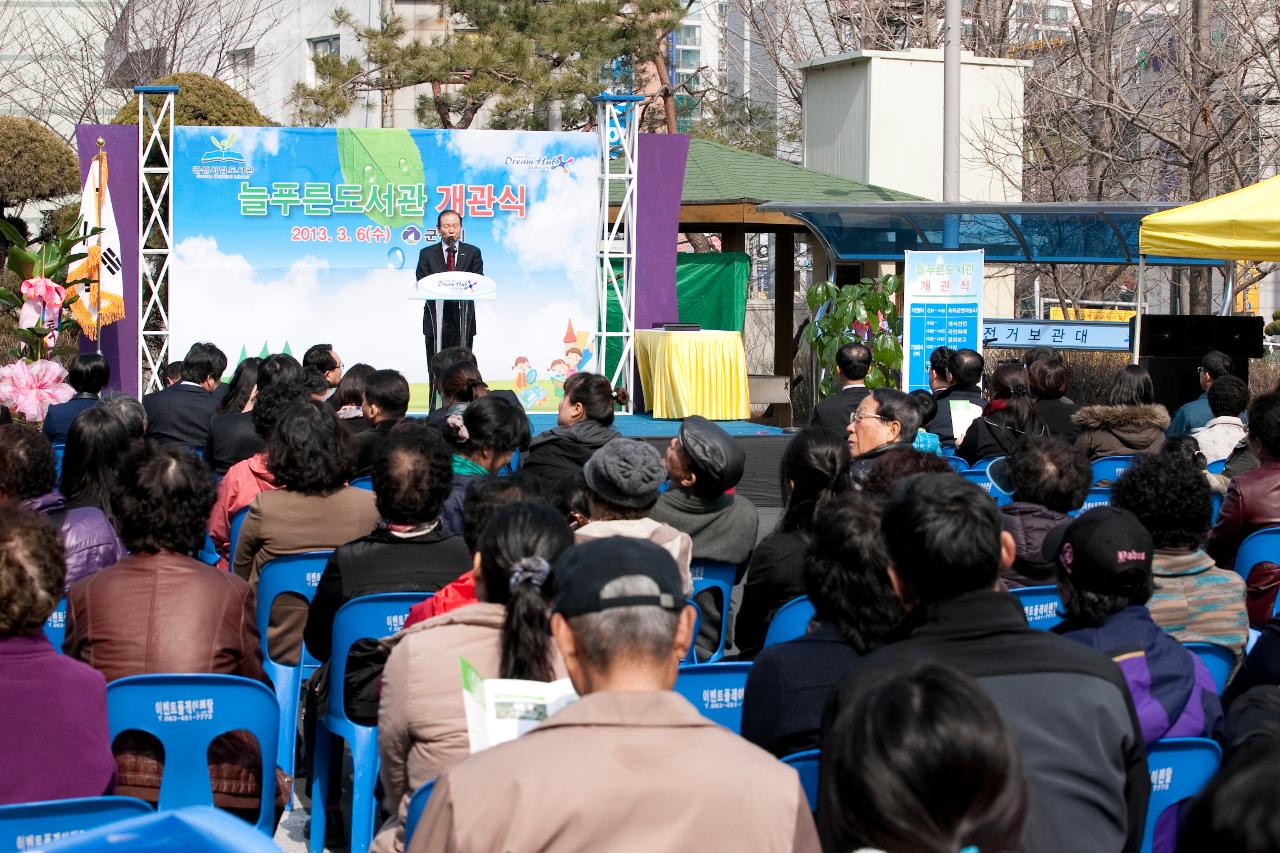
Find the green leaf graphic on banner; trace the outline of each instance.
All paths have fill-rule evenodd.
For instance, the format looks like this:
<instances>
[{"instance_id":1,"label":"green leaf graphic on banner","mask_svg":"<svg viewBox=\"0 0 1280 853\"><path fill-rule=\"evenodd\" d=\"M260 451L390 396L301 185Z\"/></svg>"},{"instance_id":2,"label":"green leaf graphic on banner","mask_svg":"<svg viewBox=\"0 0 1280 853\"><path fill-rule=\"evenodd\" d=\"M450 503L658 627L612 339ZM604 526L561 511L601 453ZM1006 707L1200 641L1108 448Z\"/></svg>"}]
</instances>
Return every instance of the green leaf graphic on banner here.
<instances>
[{"instance_id":1,"label":"green leaf graphic on banner","mask_svg":"<svg viewBox=\"0 0 1280 853\"><path fill-rule=\"evenodd\" d=\"M360 184L363 188L363 197L368 217L377 224L395 228L411 224L422 224L423 216L406 216L397 207L393 216L387 211L390 201L386 197L389 185L423 185L425 177L421 154L407 129L365 128L338 128L337 133L338 155L344 182Z\"/></svg>"}]
</instances>

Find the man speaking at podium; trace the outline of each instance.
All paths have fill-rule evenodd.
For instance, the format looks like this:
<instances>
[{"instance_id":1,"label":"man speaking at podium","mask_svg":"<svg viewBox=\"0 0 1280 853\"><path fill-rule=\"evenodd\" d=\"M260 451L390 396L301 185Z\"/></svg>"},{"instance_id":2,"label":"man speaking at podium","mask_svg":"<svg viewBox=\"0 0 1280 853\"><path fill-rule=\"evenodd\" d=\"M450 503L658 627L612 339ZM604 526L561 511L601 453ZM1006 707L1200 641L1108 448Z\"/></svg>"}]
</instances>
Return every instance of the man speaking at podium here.
<instances>
[{"instance_id":1,"label":"man speaking at podium","mask_svg":"<svg viewBox=\"0 0 1280 853\"><path fill-rule=\"evenodd\" d=\"M429 275L446 272L458 271L484 275L482 254L477 247L459 240L462 230L461 217L456 211L449 209L439 213L437 229L442 240L421 250L416 270L416 279L420 280ZM473 302L448 300L443 302L442 341L436 342L436 301L427 300L424 307L423 329L428 366L439 349L462 345L470 349L476 332L476 323Z\"/></svg>"}]
</instances>

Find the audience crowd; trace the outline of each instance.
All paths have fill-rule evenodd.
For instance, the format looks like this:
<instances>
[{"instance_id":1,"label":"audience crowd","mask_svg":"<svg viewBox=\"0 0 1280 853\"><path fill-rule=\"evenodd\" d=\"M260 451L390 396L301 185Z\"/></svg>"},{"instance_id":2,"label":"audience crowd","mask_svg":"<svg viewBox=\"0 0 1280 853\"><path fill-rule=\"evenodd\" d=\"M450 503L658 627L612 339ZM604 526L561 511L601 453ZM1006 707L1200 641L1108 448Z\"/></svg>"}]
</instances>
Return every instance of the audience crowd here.
<instances>
[{"instance_id":1,"label":"audience crowd","mask_svg":"<svg viewBox=\"0 0 1280 853\"><path fill-rule=\"evenodd\" d=\"M931 354L928 392L866 387L872 352L855 341L835 356L840 387L787 442L778 471L782 511L772 528L739 489L749 461L742 445L714 422L690 416L665 446L621 436L613 420L628 396L599 375L575 372L565 380L555 426L535 436L514 394L486 383L470 350L448 347L432 359L441 405L425 416L410 415L410 385L398 371L344 363L331 344L241 361L232 372L218 347L200 342L167 371L167 386L138 400L107 391L111 371L100 355L76 355L68 370L75 397L51 408L42 426L0 424L0 720L0 805L121 793L157 803L165 756L158 740L138 730L107 737L107 684L148 673L229 673L271 685L263 661L320 663L303 687L295 775L313 782L317 720L335 703L376 731L380 773L374 851L637 850L885 851L889 853L1138 852L1149 819L1156 851L1280 850L1280 823L1263 803L1280 756L1280 555L1243 545L1250 534L1280 524L1280 391L1253 396L1221 352L1203 356L1199 396L1169 415L1142 366L1120 369L1099 403L1081 406L1067 397L1071 366L1047 346L985 374L978 352L940 348ZM460 657L481 677L570 682L580 698L516 740L472 754ZM1219 772L1192 802L1149 817L1148 750L1173 737L1212 738L1226 753ZM265 790L259 744L246 731L221 734L207 751L214 804L255 823ZM711 722L673 690L684 665L722 656L747 666L739 735ZM334 626L343 604L388 591L422 595L397 632L356 643L337 672ZM258 583L275 558L321 552L311 595L283 593L257 618ZM341 743L322 754L328 796L316 795L327 846L345 846ZM782 608L803 595L813 609L804 635L775 644L768 630ZM1054 597L1060 625L1034 629L1017 595L1030 586ZM783 757L818 749L818 785L809 795ZM1190 643L1219 646L1230 680L1222 683ZM420 822L407 826L411 795L432 779L435 787ZM54 650L41 631L62 603L66 640ZM277 818L300 782L275 770ZM1110 455L1126 458L1100 477L1090 463Z\"/></svg>"}]
</instances>

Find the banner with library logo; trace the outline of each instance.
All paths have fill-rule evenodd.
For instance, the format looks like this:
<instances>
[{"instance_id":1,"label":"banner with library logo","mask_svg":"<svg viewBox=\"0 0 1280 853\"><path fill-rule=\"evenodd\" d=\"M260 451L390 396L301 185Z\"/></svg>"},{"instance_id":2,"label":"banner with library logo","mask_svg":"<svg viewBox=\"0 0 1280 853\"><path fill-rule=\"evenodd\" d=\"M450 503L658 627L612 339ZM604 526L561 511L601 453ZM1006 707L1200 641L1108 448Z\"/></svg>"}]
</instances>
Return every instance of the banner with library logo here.
<instances>
[{"instance_id":1,"label":"banner with library logo","mask_svg":"<svg viewBox=\"0 0 1280 853\"><path fill-rule=\"evenodd\" d=\"M331 343L348 367L360 362L401 371L411 383L413 412L426 410L428 369L422 339L422 301L413 301L419 252L438 241L437 218L446 209L461 215L464 241L478 247L497 299L476 302L477 328L475 351L490 388L513 388L530 410L555 410L566 377L590 364L596 329L596 247L599 198L597 136L580 133L366 129L177 127L174 133L173 248L169 302L172 352L179 358L194 341L211 340L229 355L229 373L243 357L286 351L299 357L311 343Z\"/></svg>"}]
</instances>

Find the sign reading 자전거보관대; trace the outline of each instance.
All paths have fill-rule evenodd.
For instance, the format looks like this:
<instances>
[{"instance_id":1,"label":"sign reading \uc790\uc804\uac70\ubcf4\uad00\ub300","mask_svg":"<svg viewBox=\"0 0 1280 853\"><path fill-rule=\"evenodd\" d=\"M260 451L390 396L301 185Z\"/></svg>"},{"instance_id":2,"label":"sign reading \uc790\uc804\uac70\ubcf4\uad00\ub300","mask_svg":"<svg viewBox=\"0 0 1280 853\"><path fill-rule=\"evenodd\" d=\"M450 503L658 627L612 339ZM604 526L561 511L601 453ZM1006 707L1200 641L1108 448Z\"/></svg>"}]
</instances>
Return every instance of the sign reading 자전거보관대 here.
<instances>
[{"instance_id":1,"label":"sign reading \uc790\uc804\uac70\ubcf4\uad00\ub300","mask_svg":"<svg viewBox=\"0 0 1280 853\"><path fill-rule=\"evenodd\" d=\"M1062 350L1130 351L1131 347L1130 323L1051 320L1009 319L984 319L982 326L984 347L1005 348L1031 348L1041 346L1049 346Z\"/></svg>"},{"instance_id":2,"label":"sign reading \uc790\uc804\uac70\ubcf4\uad00\ub300","mask_svg":"<svg viewBox=\"0 0 1280 853\"><path fill-rule=\"evenodd\" d=\"M904 390L929 389L929 355L939 346L955 349L966 348L981 351L982 343L981 333L984 257L983 250L967 251L909 251L905 253L904 298Z\"/></svg>"}]
</instances>

